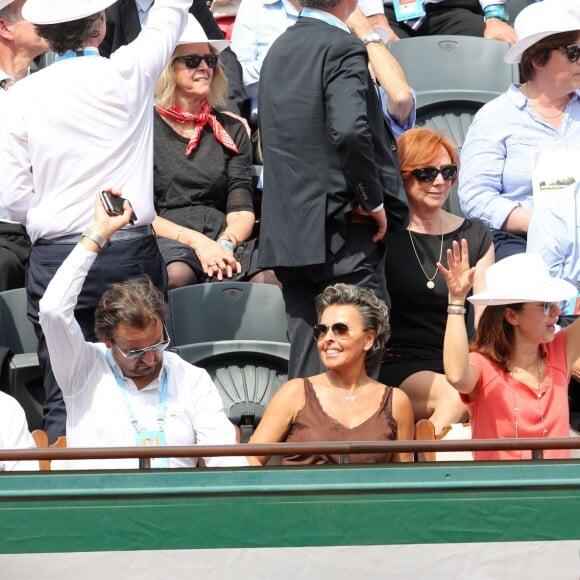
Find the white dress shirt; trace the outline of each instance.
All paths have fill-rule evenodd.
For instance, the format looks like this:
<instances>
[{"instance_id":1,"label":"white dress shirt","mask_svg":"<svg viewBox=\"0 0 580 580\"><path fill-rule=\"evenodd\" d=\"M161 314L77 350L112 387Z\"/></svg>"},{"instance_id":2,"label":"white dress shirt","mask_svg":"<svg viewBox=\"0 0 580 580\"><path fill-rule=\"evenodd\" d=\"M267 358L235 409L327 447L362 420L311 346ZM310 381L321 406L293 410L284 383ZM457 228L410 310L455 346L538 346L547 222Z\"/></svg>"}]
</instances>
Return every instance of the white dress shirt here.
<instances>
[{"instance_id":1,"label":"white dress shirt","mask_svg":"<svg viewBox=\"0 0 580 580\"><path fill-rule=\"evenodd\" d=\"M28 429L25 413L19 403L12 397L0 391L0 448L5 449L34 448L35 444L34 440ZM0 461L0 471L19 471L38 470L39 466L37 461Z\"/></svg>"},{"instance_id":2,"label":"white dress shirt","mask_svg":"<svg viewBox=\"0 0 580 580\"><path fill-rule=\"evenodd\" d=\"M137 225L149 224L153 218L153 92L156 81L168 60L184 27L191 0L157 0L149 12L147 25L134 42L115 51L109 59L93 55L63 59L18 82L5 96L0 113L0 157L2 164L0 175L0 201L13 219L25 225L32 241L82 232L93 220L95 195L104 188L111 187L122 190L125 197L129 199L138 217Z\"/></svg>"},{"instance_id":3,"label":"white dress shirt","mask_svg":"<svg viewBox=\"0 0 580 580\"><path fill-rule=\"evenodd\" d=\"M81 329L74 317L74 309L85 278L97 255L78 244L58 270L48 287L40 303L40 322L46 338L54 373L63 394L67 411L67 447L114 447L135 446L136 434L121 389L107 360L105 344L85 342ZM164 352L163 366L159 377L143 389L138 390L132 379L123 377L123 387L141 429L155 431L159 429L157 418L161 386L164 374L167 374L167 397L164 428L167 445L213 445L236 444L235 428L225 415L222 401L216 388L206 371L190 364L174 353ZM139 465L136 459L92 460L70 461L68 467L77 469L114 468L135 468ZM207 467L244 466L248 463L244 456L236 457L205 457ZM169 467L196 467L197 458L169 458ZM122 375L120 369L115 365L118 374Z\"/></svg>"}]
</instances>

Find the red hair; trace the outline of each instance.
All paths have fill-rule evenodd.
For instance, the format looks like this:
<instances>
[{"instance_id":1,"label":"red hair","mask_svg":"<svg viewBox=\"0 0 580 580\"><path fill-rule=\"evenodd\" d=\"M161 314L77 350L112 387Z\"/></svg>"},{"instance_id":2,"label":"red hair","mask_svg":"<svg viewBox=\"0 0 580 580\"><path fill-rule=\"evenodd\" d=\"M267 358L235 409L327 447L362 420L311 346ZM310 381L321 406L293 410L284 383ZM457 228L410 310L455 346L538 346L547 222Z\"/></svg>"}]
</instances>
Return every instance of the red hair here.
<instances>
[{"instance_id":1,"label":"red hair","mask_svg":"<svg viewBox=\"0 0 580 580\"><path fill-rule=\"evenodd\" d=\"M420 167L429 166L438 153L441 146L447 151L452 163L458 165L459 159L454 145L441 133L424 128L414 128L403 133L397 141L398 154L401 174L406 187L408 180L413 179L412 171Z\"/></svg>"}]
</instances>

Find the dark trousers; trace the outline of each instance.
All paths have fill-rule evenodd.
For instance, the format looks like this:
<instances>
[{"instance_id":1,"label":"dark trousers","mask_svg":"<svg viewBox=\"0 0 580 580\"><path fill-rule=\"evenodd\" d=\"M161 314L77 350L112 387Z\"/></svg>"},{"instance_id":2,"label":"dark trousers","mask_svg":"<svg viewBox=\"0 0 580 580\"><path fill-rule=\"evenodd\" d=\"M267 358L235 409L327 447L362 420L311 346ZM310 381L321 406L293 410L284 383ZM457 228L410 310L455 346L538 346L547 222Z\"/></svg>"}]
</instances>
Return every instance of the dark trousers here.
<instances>
[{"instance_id":1,"label":"dark trousers","mask_svg":"<svg viewBox=\"0 0 580 580\"><path fill-rule=\"evenodd\" d=\"M333 262L301 267L276 267L275 272L282 285L291 345L288 378L307 377L324 371L311 330L318 320L315 308L315 297L329 285L340 282L371 288L377 296L389 304L385 273L385 243L373 244L372 238L377 228L372 224L348 224L346 234L346 243Z\"/></svg>"},{"instance_id":2,"label":"dark trousers","mask_svg":"<svg viewBox=\"0 0 580 580\"><path fill-rule=\"evenodd\" d=\"M462 35L483 37L484 27L483 13L478 0L448 0L441 3L425 5L426 19L418 30L414 30L402 22L397 22L392 5L385 5L384 10L390 25L399 38L406 38L416 36L445 35Z\"/></svg>"},{"instance_id":3,"label":"dark trousers","mask_svg":"<svg viewBox=\"0 0 580 580\"><path fill-rule=\"evenodd\" d=\"M527 236L515 234L500 230L492 230L493 239L494 241L495 261L497 262L506 257L516 254L526 252Z\"/></svg>"},{"instance_id":4,"label":"dark trousers","mask_svg":"<svg viewBox=\"0 0 580 580\"><path fill-rule=\"evenodd\" d=\"M141 238L109 242L99 254L88 275L78 299L75 314L86 340L95 342L94 325L94 313L102 294L115 283L143 274L148 274L159 289L166 295L167 283L166 268L153 235ZM59 244L55 243L45 244L41 242L34 245L30 256L26 282L28 299L28 317L34 325L38 340L38 355L45 388L44 417L44 427L51 443L66 432L66 410L61 391L53 374L45 338L39 323L38 313L40 300L56 271L74 247L74 243Z\"/></svg>"},{"instance_id":5,"label":"dark trousers","mask_svg":"<svg viewBox=\"0 0 580 580\"><path fill-rule=\"evenodd\" d=\"M26 266L30 252L31 246L30 240L24 226L16 224L0 221L0 291L2 291L24 287Z\"/></svg>"}]
</instances>

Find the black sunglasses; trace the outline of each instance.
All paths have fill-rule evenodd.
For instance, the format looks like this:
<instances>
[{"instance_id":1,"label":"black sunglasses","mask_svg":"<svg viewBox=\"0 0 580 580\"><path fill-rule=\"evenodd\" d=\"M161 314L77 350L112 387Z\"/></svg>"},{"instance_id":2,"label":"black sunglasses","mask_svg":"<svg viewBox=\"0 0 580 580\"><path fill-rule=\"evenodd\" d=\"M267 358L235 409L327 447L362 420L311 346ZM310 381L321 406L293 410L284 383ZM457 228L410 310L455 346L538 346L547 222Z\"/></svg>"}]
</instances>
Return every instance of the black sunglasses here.
<instances>
[{"instance_id":1,"label":"black sunglasses","mask_svg":"<svg viewBox=\"0 0 580 580\"><path fill-rule=\"evenodd\" d=\"M567 46L559 47L558 50L564 51L569 62L573 63L577 62L580 57L580 44L573 44Z\"/></svg>"},{"instance_id":2,"label":"black sunglasses","mask_svg":"<svg viewBox=\"0 0 580 580\"><path fill-rule=\"evenodd\" d=\"M441 174L444 180L451 180L456 178L458 169L456 164L448 164L439 168L432 166L418 168L412 171L412 173L419 182L432 182L436 179L438 174Z\"/></svg>"},{"instance_id":3,"label":"black sunglasses","mask_svg":"<svg viewBox=\"0 0 580 580\"><path fill-rule=\"evenodd\" d=\"M210 69L214 69L217 65L218 61L218 55L212 54L207 54L202 56L198 55L190 55L178 56L174 58L174 62L179 61L183 62L187 68L192 69L198 68L203 60Z\"/></svg>"},{"instance_id":4,"label":"black sunglasses","mask_svg":"<svg viewBox=\"0 0 580 580\"><path fill-rule=\"evenodd\" d=\"M326 325L322 324L316 324L313 328L313 333L314 339L318 341L326 336L329 330L331 330L335 338L341 340L345 340L350 338L351 330L348 325L344 323L339 322L331 325L330 327Z\"/></svg>"}]
</instances>

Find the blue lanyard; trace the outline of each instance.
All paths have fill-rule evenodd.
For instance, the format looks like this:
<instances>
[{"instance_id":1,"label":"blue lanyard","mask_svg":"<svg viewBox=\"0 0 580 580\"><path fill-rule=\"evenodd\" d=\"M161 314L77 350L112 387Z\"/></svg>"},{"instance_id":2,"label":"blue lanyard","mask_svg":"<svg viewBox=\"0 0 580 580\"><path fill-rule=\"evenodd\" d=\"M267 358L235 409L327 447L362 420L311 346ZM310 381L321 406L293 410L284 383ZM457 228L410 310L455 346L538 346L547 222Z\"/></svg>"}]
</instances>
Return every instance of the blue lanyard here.
<instances>
[{"instance_id":1,"label":"blue lanyard","mask_svg":"<svg viewBox=\"0 0 580 580\"><path fill-rule=\"evenodd\" d=\"M139 423L133 408L128 398L124 382L112 363L110 350L106 350L106 358L119 388L126 407L126 409L132 424L136 431L139 432L143 430L139 428ZM163 372L163 376L158 406L157 419L160 431L164 431L164 423L166 411L168 376L167 372Z\"/></svg>"},{"instance_id":2,"label":"blue lanyard","mask_svg":"<svg viewBox=\"0 0 580 580\"><path fill-rule=\"evenodd\" d=\"M55 57L55 62L62 60L84 56L100 56L97 47L87 47L87 48L75 50L76 51L68 51L62 54Z\"/></svg>"}]
</instances>

